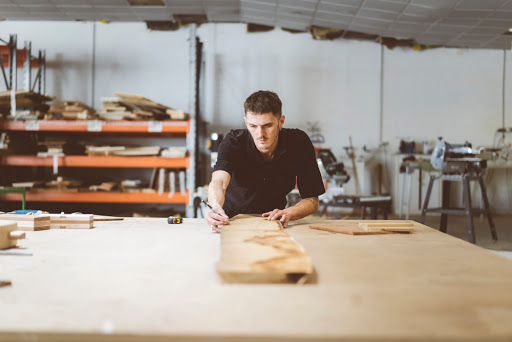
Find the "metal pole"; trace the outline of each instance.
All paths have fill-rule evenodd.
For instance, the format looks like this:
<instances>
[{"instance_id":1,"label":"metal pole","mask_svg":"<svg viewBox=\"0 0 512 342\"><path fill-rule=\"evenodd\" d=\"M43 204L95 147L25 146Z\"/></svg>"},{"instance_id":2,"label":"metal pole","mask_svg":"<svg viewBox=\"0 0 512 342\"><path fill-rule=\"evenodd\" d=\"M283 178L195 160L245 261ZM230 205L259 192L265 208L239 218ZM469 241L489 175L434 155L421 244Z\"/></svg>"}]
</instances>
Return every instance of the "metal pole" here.
<instances>
[{"instance_id":1,"label":"metal pole","mask_svg":"<svg viewBox=\"0 0 512 342\"><path fill-rule=\"evenodd\" d=\"M91 78L91 100L90 104L91 108L94 108L95 100L95 68L96 60L95 62L96 56L96 22L93 23L92 42L92 51Z\"/></svg>"},{"instance_id":2,"label":"metal pole","mask_svg":"<svg viewBox=\"0 0 512 342\"><path fill-rule=\"evenodd\" d=\"M503 50L503 69L502 92L502 128L505 129L505 106L506 86L506 50Z\"/></svg>"},{"instance_id":3,"label":"metal pole","mask_svg":"<svg viewBox=\"0 0 512 342\"><path fill-rule=\"evenodd\" d=\"M42 59L40 80L41 84L40 90L40 94L45 95L46 93L46 50L43 50L42 53Z\"/></svg>"},{"instance_id":4,"label":"metal pole","mask_svg":"<svg viewBox=\"0 0 512 342\"><path fill-rule=\"evenodd\" d=\"M383 109L384 101L384 45L381 44L381 59L380 64L381 68L380 73L380 107L379 128L379 143L383 143L383 118L384 112L383 114L384 108Z\"/></svg>"},{"instance_id":5,"label":"metal pole","mask_svg":"<svg viewBox=\"0 0 512 342\"><path fill-rule=\"evenodd\" d=\"M187 188L189 192L189 199L186 208L186 217L194 217L194 212L193 207L195 187L196 150L195 146L196 138L196 109L197 93L196 89L197 75L196 61L197 56L196 35L196 24L191 24L189 30L189 104L190 126L190 131L187 137L187 148L189 155L189 167L187 170L186 178Z\"/></svg>"},{"instance_id":6,"label":"metal pole","mask_svg":"<svg viewBox=\"0 0 512 342\"><path fill-rule=\"evenodd\" d=\"M11 75L11 114L15 119L16 111L16 99L17 77L17 35L13 34L11 37L10 52L11 50L11 61L10 65Z\"/></svg>"},{"instance_id":7,"label":"metal pole","mask_svg":"<svg viewBox=\"0 0 512 342\"><path fill-rule=\"evenodd\" d=\"M30 91L31 79L31 43L30 41L26 41L24 42L25 46L25 50L26 52L25 59L23 67L24 74L24 78L23 89L29 91Z\"/></svg>"}]
</instances>

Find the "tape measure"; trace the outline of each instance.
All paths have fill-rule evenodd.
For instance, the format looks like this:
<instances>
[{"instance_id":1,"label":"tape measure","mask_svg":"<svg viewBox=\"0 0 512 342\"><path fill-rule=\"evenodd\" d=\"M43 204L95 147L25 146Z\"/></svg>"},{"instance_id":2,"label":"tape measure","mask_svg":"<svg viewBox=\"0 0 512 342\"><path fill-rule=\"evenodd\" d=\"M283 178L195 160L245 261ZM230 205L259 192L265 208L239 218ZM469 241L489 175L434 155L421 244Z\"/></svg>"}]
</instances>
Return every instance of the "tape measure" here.
<instances>
[{"instance_id":1,"label":"tape measure","mask_svg":"<svg viewBox=\"0 0 512 342\"><path fill-rule=\"evenodd\" d=\"M176 217L170 216L169 218L168 216L167 222L170 224L181 224L183 221L184 220L180 217Z\"/></svg>"}]
</instances>

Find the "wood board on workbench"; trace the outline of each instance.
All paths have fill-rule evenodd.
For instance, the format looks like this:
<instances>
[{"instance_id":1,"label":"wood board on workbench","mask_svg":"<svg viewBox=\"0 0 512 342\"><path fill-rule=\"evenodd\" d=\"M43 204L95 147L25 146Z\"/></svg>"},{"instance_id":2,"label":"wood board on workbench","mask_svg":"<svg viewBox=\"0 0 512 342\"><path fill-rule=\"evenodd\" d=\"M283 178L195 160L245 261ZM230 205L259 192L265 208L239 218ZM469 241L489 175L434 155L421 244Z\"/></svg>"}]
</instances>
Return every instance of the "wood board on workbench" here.
<instances>
[{"instance_id":1,"label":"wood board on workbench","mask_svg":"<svg viewBox=\"0 0 512 342\"><path fill-rule=\"evenodd\" d=\"M308 226L312 229L322 230L332 232L353 235L370 235L383 234L404 233L408 233L413 231L414 224L409 221L389 221L385 220L381 221L375 220L370 221L345 221L339 224L316 224Z\"/></svg>"},{"instance_id":2,"label":"wood board on workbench","mask_svg":"<svg viewBox=\"0 0 512 342\"><path fill-rule=\"evenodd\" d=\"M278 221L270 221L259 216L245 215L238 215L230 219L230 223L222 228L221 235L221 258L217 265L217 271L223 281L233 283L304 283L313 271L311 259L305 252L302 246L286 233Z\"/></svg>"}]
</instances>

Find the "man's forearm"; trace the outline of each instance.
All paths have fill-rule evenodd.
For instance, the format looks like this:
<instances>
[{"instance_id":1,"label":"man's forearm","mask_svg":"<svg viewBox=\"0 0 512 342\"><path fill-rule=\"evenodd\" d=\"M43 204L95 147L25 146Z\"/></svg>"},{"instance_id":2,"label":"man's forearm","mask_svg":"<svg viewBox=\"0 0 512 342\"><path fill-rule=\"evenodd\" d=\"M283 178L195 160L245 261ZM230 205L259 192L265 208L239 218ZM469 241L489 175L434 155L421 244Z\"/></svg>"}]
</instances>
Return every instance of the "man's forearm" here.
<instances>
[{"instance_id":1,"label":"man's forearm","mask_svg":"<svg viewBox=\"0 0 512 342\"><path fill-rule=\"evenodd\" d=\"M211 205L218 204L222 207L224 203L225 199L225 189L220 184L215 182L211 182L209 185L208 190L208 200Z\"/></svg>"},{"instance_id":2,"label":"man's forearm","mask_svg":"<svg viewBox=\"0 0 512 342\"><path fill-rule=\"evenodd\" d=\"M317 197L311 197L309 198L305 198L295 205L291 207L287 208L287 210L290 215L290 220L296 220L304 217L314 213L318 210L319 205L319 201Z\"/></svg>"}]
</instances>

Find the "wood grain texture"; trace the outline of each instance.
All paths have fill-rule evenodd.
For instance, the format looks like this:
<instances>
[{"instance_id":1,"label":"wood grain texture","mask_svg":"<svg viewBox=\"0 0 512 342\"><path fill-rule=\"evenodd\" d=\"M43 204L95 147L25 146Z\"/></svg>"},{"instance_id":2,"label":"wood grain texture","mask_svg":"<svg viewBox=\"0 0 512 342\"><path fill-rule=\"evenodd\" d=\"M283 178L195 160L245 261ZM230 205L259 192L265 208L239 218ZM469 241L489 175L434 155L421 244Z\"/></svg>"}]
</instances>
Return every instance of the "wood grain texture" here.
<instances>
[{"instance_id":1,"label":"wood grain texture","mask_svg":"<svg viewBox=\"0 0 512 342\"><path fill-rule=\"evenodd\" d=\"M400 220L396 221L388 220L378 221L376 220L372 222L364 221L358 223L358 226L366 231L386 231L404 233L409 233L414 231L414 221L408 221Z\"/></svg>"},{"instance_id":2,"label":"wood grain texture","mask_svg":"<svg viewBox=\"0 0 512 342\"><path fill-rule=\"evenodd\" d=\"M321 225L323 224L312 225L308 226L312 229L322 230L337 233L352 235L365 235L386 234L390 234L394 232L381 230L368 231L360 227L356 224L344 223L346 224L329 224Z\"/></svg>"},{"instance_id":3,"label":"wood grain texture","mask_svg":"<svg viewBox=\"0 0 512 342\"><path fill-rule=\"evenodd\" d=\"M94 218L94 214L49 214L50 220L50 229L89 229L93 228Z\"/></svg>"},{"instance_id":4,"label":"wood grain texture","mask_svg":"<svg viewBox=\"0 0 512 342\"><path fill-rule=\"evenodd\" d=\"M270 221L259 216L243 215L238 215L230 219L230 223L223 228L221 234L221 257L217 265L217 271L225 282L236 283L301 283L306 281L308 276L312 273L313 269L310 257L306 254L302 246L286 233L278 221Z\"/></svg>"}]
</instances>

